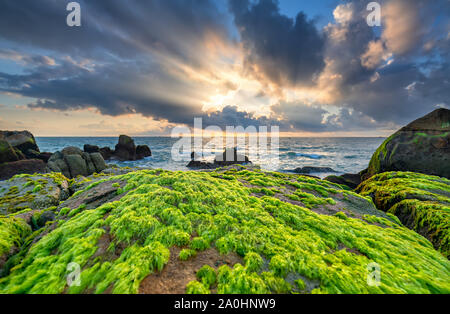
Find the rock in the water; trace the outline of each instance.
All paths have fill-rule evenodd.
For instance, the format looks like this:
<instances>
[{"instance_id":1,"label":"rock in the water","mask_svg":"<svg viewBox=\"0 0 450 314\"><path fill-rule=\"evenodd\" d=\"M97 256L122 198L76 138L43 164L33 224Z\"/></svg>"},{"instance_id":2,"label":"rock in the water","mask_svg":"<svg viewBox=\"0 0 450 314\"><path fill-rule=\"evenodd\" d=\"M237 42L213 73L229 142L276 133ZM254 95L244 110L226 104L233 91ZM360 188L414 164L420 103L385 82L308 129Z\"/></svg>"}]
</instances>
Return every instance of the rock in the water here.
<instances>
[{"instance_id":1,"label":"rock in the water","mask_svg":"<svg viewBox=\"0 0 450 314\"><path fill-rule=\"evenodd\" d=\"M39 152L39 149L34 138L33 134L27 131L0 131L0 139L6 140L13 148L20 151L24 154L26 158L33 158L33 156L27 151L32 150Z\"/></svg>"},{"instance_id":2,"label":"rock in the water","mask_svg":"<svg viewBox=\"0 0 450 314\"><path fill-rule=\"evenodd\" d=\"M46 164L42 160L32 159L28 159L26 160L22 160L0 164L0 180L6 180L16 175L20 174L24 174L45 173L46 171Z\"/></svg>"},{"instance_id":3,"label":"rock in the water","mask_svg":"<svg viewBox=\"0 0 450 314\"><path fill-rule=\"evenodd\" d=\"M305 166L307 167L300 168L296 168L293 172L301 174L322 173L333 173L337 172L333 169L328 167L319 167Z\"/></svg>"},{"instance_id":4,"label":"rock in the water","mask_svg":"<svg viewBox=\"0 0 450 314\"><path fill-rule=\"evenodd\" d=\"M237 148L228 148L221 154L215 157L214 164L220 167L233 165L238 164L240 164L251 163L248 157L237 152Z\"/></svg>"},{"instance_id":5,"label":"rock in the water","mask_svg":"<svg viewBox=\"0 0 450 314\"><path fill-rule=\"evenodd\" d=\"M379 173L391 171L407 171L416 172L443 177L450 178L450 110L446 109L438 109L428 115L413 122L390 137L381 145L372 157L367 173L363 179L367 179Z\"/></svg>"},{"instance_id":6,"label":"rock in the water","mask_svg":"<svg viewBox=\"0 0 450 314\"><path fill-rule=\"evenodd\" d=\"M86 144L84 146L84 152L89 153L96 153L100 152L100 148L98 146Z\"/></svg>"},{"instance_id":7,"label":"rock in the water","mask_svg":"<svg viewBox=\"0 0 450 314\"><path fill-rule=\"evenodd\" d=\"M138 145L136 148L136 158L137 160L144 159L144 158L152 156L152 153L150 149L147 145Z\"/></svg>"},{"instance_id":8,"label":"rock in the water","mask_svg":"<svg viewBox=\"0 0 450 314\"><path fill-rule=\"evenodd\" d=\"M342 185L345 185L353 189L357 188L362 181L361 176L360 174L343 174L345 175L337 176L329 176L324 179L324 180Z\"/></svg>"},{"instance_id":9,"label":"rock in the water","mask_svg":"<svg viewBox=\"0 0 450 314\"><path fill-rule=\"evenodd\" d=\"M136 147L133 139L128 136L124 135L120 135L118 144L115 147L114 158L115 158L121 161L131 161L136 160Z\"/></svg>"},{"instance_id":10,"label":"rock in the water","mask_svg":"<svg viewBox=\"0 0 450 314\"><path fill-rule=\"evenodd\" d=\"M109 160L113 156L114 152L111 148L107 147L104 147L99 150L101 151L99 151L102 156L104 160Z\"/></svg>"},{"instance_id":11,"label":"rock in the water","mask_svg":"<svg viewBox=\"0 0 450 314\"><path fill-rule=\"evenodd\" d=\"M104 160L108 160L131 161L140 160L153 155L150 149L147 145L142 145L136 146L134 140L130 137L126 135L120 135L118 143L115 147L114 151L107 147L100 148L99 151L102 155ZM85 152L87 148L85 144Z\"/></svg>"}]
</instances>

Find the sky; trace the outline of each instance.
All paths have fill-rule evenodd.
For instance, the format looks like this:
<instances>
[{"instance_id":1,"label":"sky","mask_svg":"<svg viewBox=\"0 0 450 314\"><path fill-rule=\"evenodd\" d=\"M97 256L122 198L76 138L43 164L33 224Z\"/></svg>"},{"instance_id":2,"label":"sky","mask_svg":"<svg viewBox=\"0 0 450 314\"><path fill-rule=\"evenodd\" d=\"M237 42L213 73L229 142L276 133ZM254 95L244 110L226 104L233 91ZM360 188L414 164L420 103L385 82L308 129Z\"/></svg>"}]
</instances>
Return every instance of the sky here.
<instances>
[{"instance_id":1,"label":"sky","mask_svg":"<svg viewBox=\"0 0 450 314\"><path fill-rule=\"evenodd\" d=\"M36 136L116 136L121 133L136 136L165 136L176 126L192 126L195 118L203 118L203 126L279 126L284 136L387 136L397 129L437 108L450 106L450 0L388 0L378 1L381 6L381 27L370 27L367 22L367 6L370 1L248 0L88 0L78 1L81 8L81 27L69 27L66 23L68 0L1 0L0 5L0 129L32 131Z\"/></svg>"}]
</instances>

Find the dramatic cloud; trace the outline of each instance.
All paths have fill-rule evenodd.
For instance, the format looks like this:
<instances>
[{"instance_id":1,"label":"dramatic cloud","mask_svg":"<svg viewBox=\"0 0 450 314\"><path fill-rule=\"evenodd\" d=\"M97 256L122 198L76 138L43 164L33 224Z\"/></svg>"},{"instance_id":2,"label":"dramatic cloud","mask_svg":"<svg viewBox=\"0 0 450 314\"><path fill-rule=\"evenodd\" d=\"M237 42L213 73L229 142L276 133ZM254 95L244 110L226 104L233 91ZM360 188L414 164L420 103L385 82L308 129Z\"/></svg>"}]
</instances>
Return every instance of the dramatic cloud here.
<instances>
[{"instance_id":1,"label":"dramatic cloud","mask_svg":"<svg viewBox=\"0 0 450 314\"><path fill-rule=\"evenodd\" d=\"M246 52L245 58L246 70L260 80L266 80L279 86L283 87L300 83L305 84L311 84L315 78L321 71L325 64L323 58L324 40L317 30L313 21L308 20L305 14L301 11L294 20L280 14L277 2L273 0L262 0L252 4L247 0L230 0L230 6Z\"/></svg>"},{"instance_id":2,"label":"dramatic cloud","mask_svg":"<svg viewBox=\"0 0 450 314\"><path fill-rule=\"evenodd\" d=\"M283 13L281 2L273 0L129 0L81 0L82 27L69 28L65 22L67 1L43 0L1 0L0 7L0 97L25 97L15 109L39 114L81 111L95 112L98 116L114 116L118 122L124 115L141 116L140 126L148 119L162 125L151 127L155 130L178 124L192 125L194 117L203 117L205 125L240 125L244 126L279 125L283 131L316 132L354 131L395 128L440 106L450 106L450 7L447 0L382 0L382 27L374 28L367 25L367 0L342 1L335 7L326 27L319 29L314 19L302 12ZM1 115L18 100L7 102L2 98ZM97 129L103 127L117 130L111 123L97 124ZM79 125L96 125L90 121Z\"/></svg>"}]
</instances>

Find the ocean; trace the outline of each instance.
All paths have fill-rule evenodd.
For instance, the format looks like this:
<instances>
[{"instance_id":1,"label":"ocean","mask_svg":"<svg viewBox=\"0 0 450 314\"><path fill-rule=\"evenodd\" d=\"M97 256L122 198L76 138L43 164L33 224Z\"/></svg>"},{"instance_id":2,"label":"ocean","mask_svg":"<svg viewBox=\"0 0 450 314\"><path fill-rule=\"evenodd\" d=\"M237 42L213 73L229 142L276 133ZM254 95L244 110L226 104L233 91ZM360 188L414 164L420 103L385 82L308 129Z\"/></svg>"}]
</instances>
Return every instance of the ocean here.
<instances>
[{"instance_id":1,"label":"ocean","mask_svg":"<svg viewBox=\"0 0 450 314\"><path fill-rule=\"evenodd\" d=\"M270 151L270 144L268 153L258 157L253 163L260 165L265 169L282 172L305 166L326 167L332 168L339 173L357 173L367 168L372 155L383 142L384 138L286 138L279 138L279 163L273 164L274 151ZM172 147L179 139L164 137L134 137L136 145L147 145L151 148L153 156L139 161L119 162L115 161L111 162L119 166L142 167L155 169L178 170L187 170L185 161L174 161L171 157ZM41 152L54 152L62 150L64 147L73 146L83 149L84 144L96 145L100 147L110 146L113 150L117 143L118 137L37 137L36 140ZM323 178L331 173L312 173Z\"/></svg>"}]
</instances>

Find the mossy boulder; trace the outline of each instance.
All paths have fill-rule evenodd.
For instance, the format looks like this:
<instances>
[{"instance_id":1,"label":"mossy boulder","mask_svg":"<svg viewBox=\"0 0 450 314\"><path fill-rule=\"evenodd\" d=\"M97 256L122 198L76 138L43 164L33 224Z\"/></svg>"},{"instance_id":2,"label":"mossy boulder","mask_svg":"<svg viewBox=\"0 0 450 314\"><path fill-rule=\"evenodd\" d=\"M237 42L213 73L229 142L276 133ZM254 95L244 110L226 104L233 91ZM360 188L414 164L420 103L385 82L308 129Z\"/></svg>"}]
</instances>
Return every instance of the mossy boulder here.
<instances>
[{"instance_id":1,"label":"mossy boulder","mask_svg":"<svg viewBox=\"0 0 450 314\"><path fill-rule=\"evenodd\" d=\"M359 186L357 191L362 195L372 197L375 203L379 209L394 215L407 227L414 230L429 239L433 244L435 248L448 258L450 257L450 180L443 178L415 173L390 172L377 175L364 182Z\"/></svg>"},{"instance_id":2,"label":"mossy boulder","mask_svg":"<svg viewBox=\"0 0 450 314\"><path fill-rule=\"evenodd\" d=\"M0 215L4 215L14 213L28 209L36 210L40 210L59 205L60 201L67 199L70 195L69 189L70 181L62 175L57 173L34 175L27 175L25 174L16 176L6 181L1 181L0 196Z\"/></svg>"},{"instance_id":3,"label":"mossy boulder","mask_svg":"<svg viewBox=\"0 0 450 314\"><path fill-rule=\"evenodd\" d=\"M424 117L417 120L406 126L390 137L380 146L371 159L367 173L365 175L365 179L382 172L397 171L407 171L416 172L450 178L450 109L438 109Z\"/></svg>"},{"instance_id":4,"label":"mossy boulder","mask_svg":"<svg viewBox=\"0 0 450 314\"><path fill-rule=\"evenodd\" d=\"M39 148L33 135L33 134L28 131L0 131L0 139L7 141L13 148L23 153L26 158L34 158L32 153L28 152L31 151L39 152Z\"/></svg>"},{"instance_id":5,"label":"mossy boulder","mask_svg":"<svg viewBox=\"0 0 450 314\"><path fill-rule=\"evenodd\" d=\"M339 185L305 176L265 172L237 167L206 172L174 172L159 170L143 170L105 178L82 189L68 200L96 192L96 188L115 192L121 198L86 208L83 204L77 208L60 208L57 220L51 229L31 246L6 276L0 279L0 293L126 293L153 292L140 286L146 278L160 272L170 265L172 271L182 271L189 265L196 265L190 273L198 277L183 287L190 293L450 293L450 262L437 251L427 239L403 226L395 219L375 209L372 200L344 189ZM68 285L67 277L73 270L71 263L79 264L81 270L80 285ZM381 280L375 284L370 279L373 264L380 268ZM230 254L238 255L244 262L222 263ZM179 254L181 248L186 254ZM206 254L215 258L205 258Z\"/></svg>"}]
</instances>

